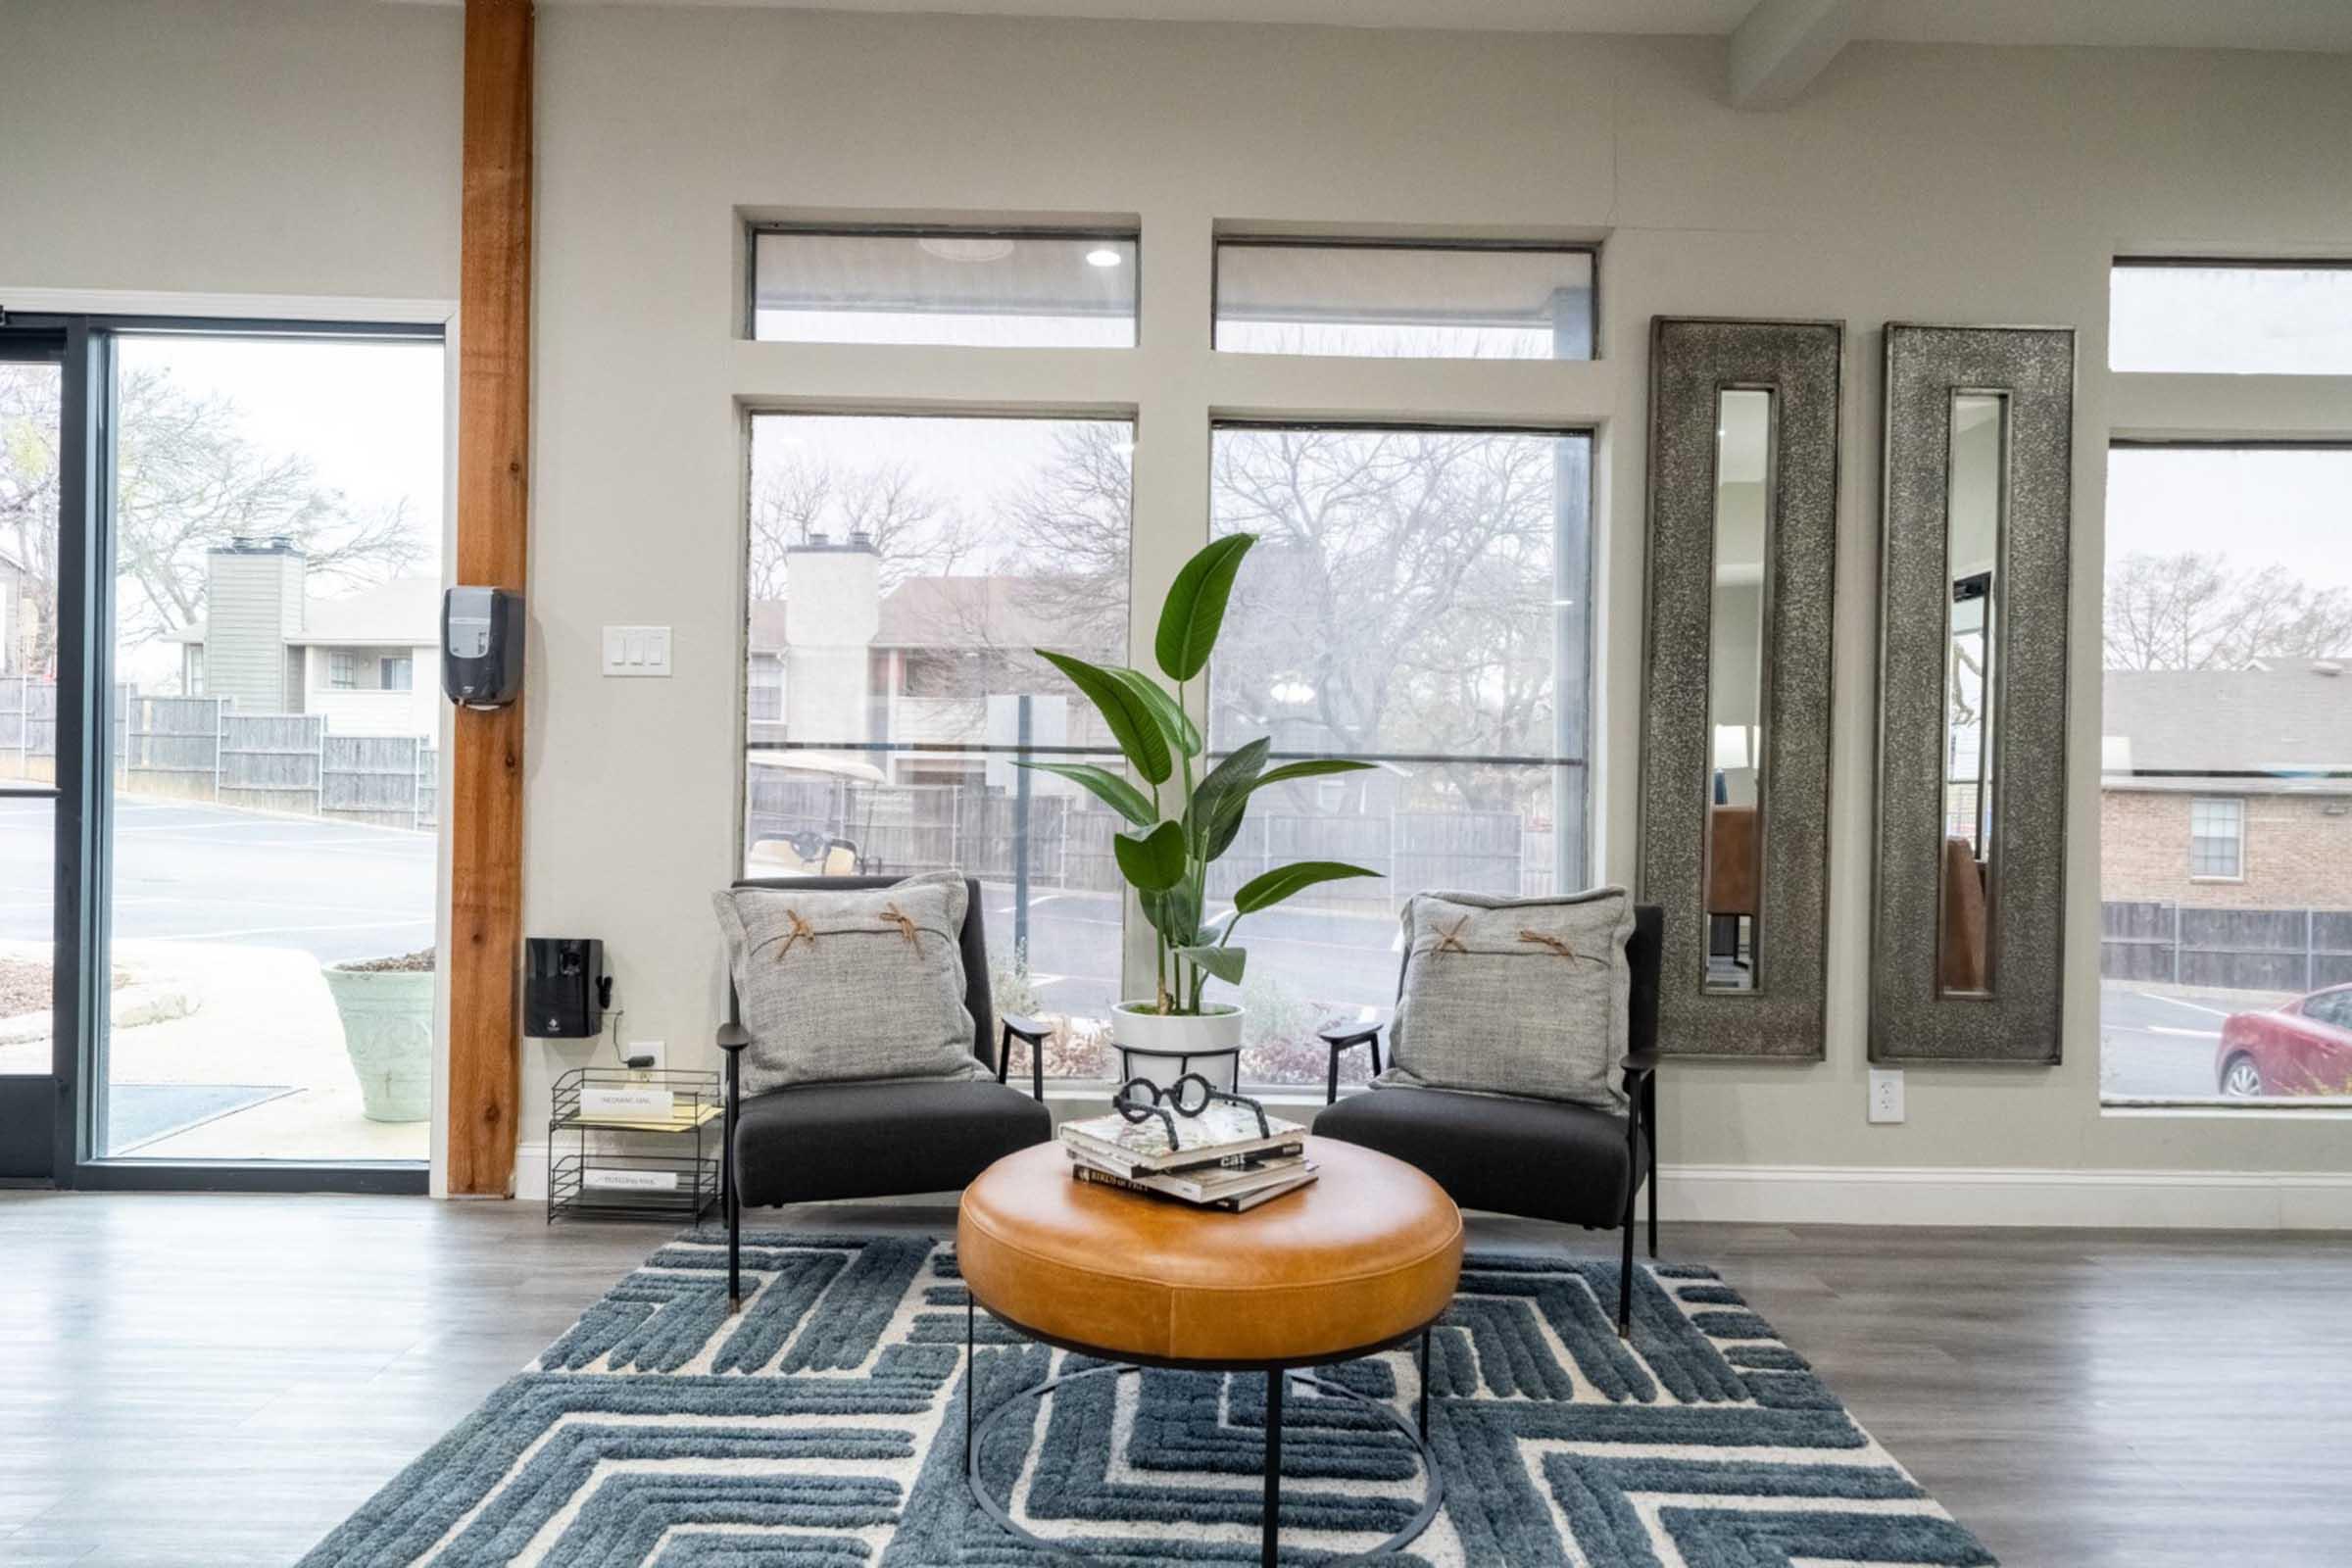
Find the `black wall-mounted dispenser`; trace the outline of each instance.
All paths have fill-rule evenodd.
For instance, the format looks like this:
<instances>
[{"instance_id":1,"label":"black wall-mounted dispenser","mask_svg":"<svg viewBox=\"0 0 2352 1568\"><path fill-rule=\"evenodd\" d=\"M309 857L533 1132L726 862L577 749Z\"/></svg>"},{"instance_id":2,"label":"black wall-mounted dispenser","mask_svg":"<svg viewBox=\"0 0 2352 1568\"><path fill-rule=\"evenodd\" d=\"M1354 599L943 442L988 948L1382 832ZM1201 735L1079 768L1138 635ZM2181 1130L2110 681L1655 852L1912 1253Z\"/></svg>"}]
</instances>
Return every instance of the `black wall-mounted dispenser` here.
<instances>
[{"instance_id":1,"label":"black wall-mounted dispenser","mask_svg":"<svg viewBox=\"0 0 2352 1568\"><path fill-rule=\"evenodd\" d=\"M524 629L523 599L518 592L491 587L457 586L446 589L442 616L444 693L451 701L472 708L495 708L510 705L521 695Z\"/></svg>"},{"instance_id":2,"label":"black wall-mounted dispenser","mask_svg":"<svg viewBox=\"0 0 2352 1568\"><path fill-rule=\"evenodd\" d=\"M534 1038L593 1038L602 1032L604 1007L609 1004L612 980L605 972L602 942L598 939L534 937L526 939L523 1033Z\"/></svg>"}]
</instances>

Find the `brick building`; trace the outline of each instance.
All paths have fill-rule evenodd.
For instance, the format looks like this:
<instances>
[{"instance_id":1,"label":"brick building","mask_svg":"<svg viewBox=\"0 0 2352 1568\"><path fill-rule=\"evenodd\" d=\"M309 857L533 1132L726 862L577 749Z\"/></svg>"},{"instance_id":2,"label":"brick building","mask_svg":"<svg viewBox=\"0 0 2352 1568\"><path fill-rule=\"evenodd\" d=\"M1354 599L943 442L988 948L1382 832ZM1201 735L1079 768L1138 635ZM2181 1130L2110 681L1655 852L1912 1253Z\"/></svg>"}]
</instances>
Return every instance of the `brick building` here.
<instances>
[{"instance_id":1,"label":"brick building","mask_svg":"<svg viewBox=\"0 0 2352 1568\"><path fill-rule=\"evenodd\" d=\"M2280 661L2239 670L2106 672L2102 753L2102 899L2233 908L2352 908L2352 673L2338 661Z\"/></svg>"}]
</instances>

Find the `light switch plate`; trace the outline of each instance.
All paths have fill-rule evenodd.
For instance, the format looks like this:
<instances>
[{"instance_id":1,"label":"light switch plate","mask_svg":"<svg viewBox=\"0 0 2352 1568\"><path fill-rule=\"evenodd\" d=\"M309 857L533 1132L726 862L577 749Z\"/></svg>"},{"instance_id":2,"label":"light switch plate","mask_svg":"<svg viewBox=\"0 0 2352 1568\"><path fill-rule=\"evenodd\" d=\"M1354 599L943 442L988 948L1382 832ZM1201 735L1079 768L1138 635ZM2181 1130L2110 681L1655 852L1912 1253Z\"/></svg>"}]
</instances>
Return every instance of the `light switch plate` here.
<instances>
[{"instance_id":1,"label":"light switch plate","mask_svg":"<svg viewBox=\"0 0 2352 1568\"><path fill-rule=\"evenodd\" d=\"M618 677L665 677L671 674L671 627L665 626L632 625L606 625L602 633L602 670L605 675Z\"/></svg>"},{"instance_id":2,"label":"light switch plate","mask_svg":"<svg viewBox=\"0 0 2352 1568\"><path fill-rule=\"evenodd\" d=\"M1872 1067L1868 1073L1869 1087L1868 1121L1872 1123L1902 1123L1906 1120L1904 1075L1901 1069Z\"/></svg>"}]
</instances>

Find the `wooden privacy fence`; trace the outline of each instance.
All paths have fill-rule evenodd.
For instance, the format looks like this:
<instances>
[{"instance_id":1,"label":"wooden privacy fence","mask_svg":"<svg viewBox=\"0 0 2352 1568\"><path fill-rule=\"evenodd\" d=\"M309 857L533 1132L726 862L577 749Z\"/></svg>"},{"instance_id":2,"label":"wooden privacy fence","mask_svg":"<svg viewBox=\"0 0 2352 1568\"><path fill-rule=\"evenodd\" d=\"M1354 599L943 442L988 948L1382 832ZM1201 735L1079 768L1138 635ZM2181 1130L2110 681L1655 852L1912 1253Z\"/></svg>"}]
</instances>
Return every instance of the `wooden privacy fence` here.
<instances>
[{"instance_id":1,"label":"wooden privacy fence","mask_svg":"<svg viewBox=\"0 0 2352 1568\"><path fill-rule=\"evenodd\" d=\"M1313 889L1305 901L1328 908L1362 906L1388 913L1397 893L1440 888L1518 896L1550 891L1549 835L1529 830L1515 811L1335 815L1254 812L1210 874L1210 897L1228 899L1243 883L1275 865L1309 859L1345 860L1381 873L1388 882L1341 881ZM749 840L848 840L868 862L894 874L952 868L991 880L1013 880L1021 825L1017 798L963 786L886 786L755 769L746 808ZM1111 846L1112 836L1126 824L1113 813L1073 796L1040 794L1028 802L1029 877L1034 887L1111 892L1122 887Z\"/></svg>"},{"instance_id":2,"label":"wooden privacy fence","mask_svg":"<svg viewBox=\"0 0 2352 1568\"><path fill-rule=\"evenodd\" d=\"M409 828L436 826L437 747L428 736L333 735L327 714L240 714L227 698L143 696L126 687L116 688L113 707L116 783L128 793ZM0 677L0 770L24 778L54 778L56 687L23 677Z\"/></svg>"},{"instance_id":3,"label":"wooden privacy fence","mask_svg":"<svg viewBox=\"0 0 2352 1568\"><path fill-rule=\"evenodd\" d=\"M2352 909L2195 907L2173 903L2109 901L2102 905L2101 973L2106 978L2230 990L2301 993L2352 982Z\"/></svg>"}]
</instances>

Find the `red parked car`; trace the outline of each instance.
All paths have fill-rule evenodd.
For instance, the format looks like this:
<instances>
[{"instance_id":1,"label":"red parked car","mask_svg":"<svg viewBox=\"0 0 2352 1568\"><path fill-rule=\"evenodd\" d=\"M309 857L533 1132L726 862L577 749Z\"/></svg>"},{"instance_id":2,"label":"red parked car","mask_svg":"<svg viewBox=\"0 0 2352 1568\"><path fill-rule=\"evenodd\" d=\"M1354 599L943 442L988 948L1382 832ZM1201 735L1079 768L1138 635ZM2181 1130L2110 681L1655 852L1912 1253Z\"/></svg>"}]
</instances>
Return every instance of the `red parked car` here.
<instances>
[{"instance_id":1,"label":"red parked car","mask_svg":"<svg viewBox=\"0 0 2352 1568\"><path fill-rule=\"evenodd\" d=\"M2226 1019L2216 1057L2220 1092L2230 1098L2322 1094L2352 1095L2352 984L2321 990L2267 1010L2236 1013Z\"/></svg>"}]
</instances>

